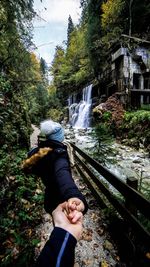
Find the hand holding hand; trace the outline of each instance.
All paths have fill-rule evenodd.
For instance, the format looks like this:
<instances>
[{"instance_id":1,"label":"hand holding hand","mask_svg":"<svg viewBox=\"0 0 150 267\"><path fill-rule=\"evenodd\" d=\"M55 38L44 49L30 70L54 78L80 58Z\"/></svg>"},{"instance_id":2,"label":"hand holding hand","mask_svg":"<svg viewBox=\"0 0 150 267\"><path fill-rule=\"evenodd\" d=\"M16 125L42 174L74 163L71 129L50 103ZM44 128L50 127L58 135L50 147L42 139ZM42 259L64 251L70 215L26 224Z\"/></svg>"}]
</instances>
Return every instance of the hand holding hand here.
<instances>
[{"instance_id":1,"label":"hand holding hand","mask_svg":"<svg viewBox=\"0 0 150 267\"><path fill-rule=\"evenodd\" d=\"M76 223L79 219L80 221L80 217L83 215L81 215L84 210L84 205L82 201L80 199L76 198L70 198L66 203L66 207L67 215L69 219L72 223Z\"/></svg>"},{"instance_id":2,"label":"hand holding hand","mask_svg":"<svg viewBox=\"0 0 150 267\"><path fill-rule=\"evenodd\" d=\"M75 198L70 198L67 203L68 205L67 204L68 208L67 206L68 209L74 211L72 210L76 210L80 212L83 212L85 208L84 204L79 198L73 197Z\"/></svg>"},{"instance_id":3,"label":"hand holding hand","mask_svg":"<svg viewBox=\"0 0 150 267\"><path fill-rule=\"evenodd\" d=\"M54 224L57 227L63 228L65 230L69 232L78 240L81 238L82 230L83 229L82 225L83 217L82 213L76 210L72 211L74 212L73 217L73 219L74 217L76 222L74 224L70 219L68 214L67 216L66 209L66 202L60 204L52 213Z\"/></svg>"}]
</instances>

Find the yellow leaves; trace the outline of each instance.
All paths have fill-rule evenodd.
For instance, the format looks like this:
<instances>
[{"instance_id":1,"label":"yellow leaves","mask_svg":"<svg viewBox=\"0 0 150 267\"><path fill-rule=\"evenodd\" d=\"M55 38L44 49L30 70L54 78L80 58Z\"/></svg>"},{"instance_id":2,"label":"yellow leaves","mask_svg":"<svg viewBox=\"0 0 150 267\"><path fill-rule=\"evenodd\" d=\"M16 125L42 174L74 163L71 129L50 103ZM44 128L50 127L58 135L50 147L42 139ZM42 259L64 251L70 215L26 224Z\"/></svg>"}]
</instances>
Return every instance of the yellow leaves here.
<instances>
[{"instance_id":1,"label":"yellow leaves","mask_svg":"<svg viewBox=\"0 0 150 267\"><path fill-rule=\"evenodd\" d=\"M121 11L124 5L124 0L108 0L108 1L103 3L102 6L102 18L101 23L102 21L102 26L103 30L106 30L108 26L109 27L112 24L116 22Z\"/></svg>"},{"instance_id":2,"label":"yellow leaves","mask_svg":"<svg viewBox=\"0 0 150 267\"><path fill-rule=\"evenodd\" d=\"M109 267L109 266L105 260L101 262L100 267Z\"/></svg>"},{"instance_id":3,"label":"yellow leaves","mask_svg":"<svg viewBox=\"0 0 150 267\"><path fill-rule=\"evenodd\" d=\"M32 67L31 68L30 74L32 79L39 81L43 80L42 79L40 69L40 63L35 54L33 53L30 54L30 55Z\"/></svg>"}]
</instances>

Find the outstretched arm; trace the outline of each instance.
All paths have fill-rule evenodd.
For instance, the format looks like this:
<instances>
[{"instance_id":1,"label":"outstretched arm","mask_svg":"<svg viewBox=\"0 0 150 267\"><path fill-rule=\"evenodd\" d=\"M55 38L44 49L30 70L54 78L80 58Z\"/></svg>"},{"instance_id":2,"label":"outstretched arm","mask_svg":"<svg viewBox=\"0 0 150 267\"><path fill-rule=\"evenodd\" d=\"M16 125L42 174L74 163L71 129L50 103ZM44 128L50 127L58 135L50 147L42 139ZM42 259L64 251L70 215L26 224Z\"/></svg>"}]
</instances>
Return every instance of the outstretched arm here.
<instances>
[{"instance_id":1,"label":"outstretched arm","mask_svg":"<svg viewBox=\"0 0 150 267\"><path fill-rule=\"evenodd\" d=\"M55 172L54 170L55 175L56 183L57 181L57 186L59 189L62 202L67 201L70 199L79 199L81 204L81 210L78 209L78 211L82 211L84 213L87 211L88 207L87 203L83 195L79 190L74 181L72 177L70 166L67 154L65 152L64 154L57 158L54 165L56 166L54 166ZM79 205L78 208L80 207Z\"/></svg>"},{"instance_id":2,"label":"outstretched arm","mask_svg":"<svg viewBox=\"0 0 150 267\"><path fill-rule=\"evenodd\" d=\"M83 217L80 213L80 218L76 224L72 224L66 215L66 202L60 204L53 212L52 214L55 227L51 235L49 240L46 244L41 253L37 261L36 266L37 267L72 267L74 263L74 253L77 240L79 240L81 236L82 232L82 221Z\"/></svg>"}]
</instances>

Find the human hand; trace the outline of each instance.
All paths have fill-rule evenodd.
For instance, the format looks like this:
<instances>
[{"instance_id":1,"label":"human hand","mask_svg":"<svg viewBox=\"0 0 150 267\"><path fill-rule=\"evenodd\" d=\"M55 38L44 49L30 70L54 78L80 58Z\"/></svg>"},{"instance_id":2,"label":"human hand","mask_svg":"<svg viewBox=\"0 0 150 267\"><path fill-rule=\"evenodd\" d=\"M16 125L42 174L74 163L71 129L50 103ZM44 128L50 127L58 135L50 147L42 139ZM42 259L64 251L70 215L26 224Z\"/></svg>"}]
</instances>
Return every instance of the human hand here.
<instances>
[{"instance_id":1,"label":"human hand","mask_svg":"<svg viewBox=\"0 0 150 267\"><path fill-rule=\"evenodd\" d=\"M85 208L84 203L78 198L75 197L73 198L68 199L67 204L67 209L71 211L76 210L80 212L83 212Z\"/></svg>"},{"instance_id":2,"label":"human hand","mask_svg":"<svg viewBox=\"0 0 150 267\"><path fill-rule=\"evenodd\" d=\"M69 214L67 214L66 209L66 202L63 203L58 205L56 209L52 212L52 215L55 227L59 227L69 232L70 233L78 240L81 238L82 230L83 229L82 225L83 217L82 213L76 210L72 211L74 212L74 216L72 217L78 218L75 223L72 222L69 217Z\"/></svg>"},{"instance_id":3,"label":"human hand","mask_svg":"<svg viewBox=\"0 0 150 267\"><path fill-rule=\"evenodd\" d=\"M72 223L76 223L79 219L80 221L81 213L82 211L83 213L84 209L84 205L82 201L80 199L76 198L70 198L66 203L66 207L67 215L69 219Z\"/></svg>"}]
</instances>

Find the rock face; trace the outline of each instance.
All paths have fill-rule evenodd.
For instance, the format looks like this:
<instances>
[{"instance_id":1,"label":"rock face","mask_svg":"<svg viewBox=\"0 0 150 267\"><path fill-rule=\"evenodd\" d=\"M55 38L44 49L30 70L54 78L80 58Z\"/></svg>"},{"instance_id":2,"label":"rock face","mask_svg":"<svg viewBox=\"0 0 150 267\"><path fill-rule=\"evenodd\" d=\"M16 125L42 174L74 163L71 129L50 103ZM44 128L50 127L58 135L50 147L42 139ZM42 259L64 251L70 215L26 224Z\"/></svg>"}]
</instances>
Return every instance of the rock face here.
<instances>
[{"instance_id":1,"label":"rock face","mask_svg":"<svg viewBox=\"0 0 150 267\"><path fill-rule=\"evenodd\" d=\"M121 123L122 122L125 111L122 104L119 100L117 94L113 94L113 95L109 97L107 101L104 103L99 104L98 106L93 109L93 114L97 116L99 119L102 118L104 112L110 112L111 118L111 120L116 124L114 125L119 126Z\"/></svg>"}]
</instances>

